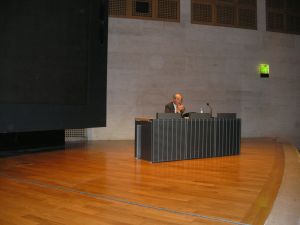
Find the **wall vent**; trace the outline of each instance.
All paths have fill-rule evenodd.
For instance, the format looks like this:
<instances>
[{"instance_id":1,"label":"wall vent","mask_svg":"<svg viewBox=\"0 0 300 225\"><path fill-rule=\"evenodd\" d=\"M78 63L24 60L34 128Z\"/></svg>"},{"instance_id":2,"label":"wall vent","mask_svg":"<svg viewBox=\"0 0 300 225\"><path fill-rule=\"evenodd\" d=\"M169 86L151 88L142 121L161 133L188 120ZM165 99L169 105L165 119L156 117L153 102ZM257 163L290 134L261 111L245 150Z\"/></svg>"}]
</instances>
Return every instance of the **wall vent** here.
<instances>
[{"instance_id":1,"label":"wall vent","mask_svg":"<svg viewBox=\"0 0 300 225\"><path fill-rule=\"evenodd\" d=\"M65 132L65 140L66 142L71 141L82 141L87 140L87 129L66 129Z\"/></svg>"}]
</instances>

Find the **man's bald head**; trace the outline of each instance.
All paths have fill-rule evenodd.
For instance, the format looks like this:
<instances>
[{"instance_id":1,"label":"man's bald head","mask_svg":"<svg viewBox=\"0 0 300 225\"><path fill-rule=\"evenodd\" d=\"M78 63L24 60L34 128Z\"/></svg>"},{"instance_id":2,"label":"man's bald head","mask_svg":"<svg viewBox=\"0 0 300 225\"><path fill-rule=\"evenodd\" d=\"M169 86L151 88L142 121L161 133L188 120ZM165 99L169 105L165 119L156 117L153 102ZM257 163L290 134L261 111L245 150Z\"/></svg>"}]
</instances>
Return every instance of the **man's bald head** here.
<instances>
[{"instance_id":1,"label":"man's bald head","mask_svg":"<svg viewBox=\"0 0 300 225\"><path fill-rule=\"evenodd\" d=\"M182 94L178 93L177 93L173 95L173 102L175 105L179 105L182 104L183 100L183 98Z\"/></svg>"}]
</instances>

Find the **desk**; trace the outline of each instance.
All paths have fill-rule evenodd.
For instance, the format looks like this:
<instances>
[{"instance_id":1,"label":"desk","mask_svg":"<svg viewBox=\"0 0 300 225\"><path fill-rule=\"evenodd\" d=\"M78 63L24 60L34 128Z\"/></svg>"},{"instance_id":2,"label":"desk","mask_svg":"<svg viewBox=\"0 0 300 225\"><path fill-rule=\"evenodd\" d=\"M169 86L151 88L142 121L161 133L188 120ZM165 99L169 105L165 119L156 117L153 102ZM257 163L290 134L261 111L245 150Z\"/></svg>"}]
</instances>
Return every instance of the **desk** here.
<instances>
[{"instance_id":1,"label":"desk","mask_svg":"<svg viewBox=\"0 0 300 225\"><path fill-rule=\"evenodd\" d=\"M165 119L137 118L135 121L135 158L154 162L159 162L190 159L201 158L216 157L234 155L240 154L241 132L241 119L221 118L193 119Z\"/></svg>"}]
</instances>

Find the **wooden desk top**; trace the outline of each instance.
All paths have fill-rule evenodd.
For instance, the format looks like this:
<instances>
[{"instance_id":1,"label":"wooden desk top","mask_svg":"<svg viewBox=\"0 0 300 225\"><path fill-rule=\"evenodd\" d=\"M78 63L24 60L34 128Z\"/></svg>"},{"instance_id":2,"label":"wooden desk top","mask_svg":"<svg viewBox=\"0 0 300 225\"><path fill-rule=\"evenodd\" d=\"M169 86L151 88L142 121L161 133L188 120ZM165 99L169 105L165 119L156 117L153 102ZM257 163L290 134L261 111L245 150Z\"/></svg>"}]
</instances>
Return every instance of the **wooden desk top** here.
<instances>
[{"instance_id":1,"label":"wooden desk top","mask_svg":"<svg viewBox=\"0 0 300 225\"><path fill-rule=\"evenodd\" d=\"M150 117L145 116L143 117L137 117L136 116L135 121L147 121L145 122L150 121L156 118L153 117L151 117L149 116Z\"/></svg>"}]
</instances>

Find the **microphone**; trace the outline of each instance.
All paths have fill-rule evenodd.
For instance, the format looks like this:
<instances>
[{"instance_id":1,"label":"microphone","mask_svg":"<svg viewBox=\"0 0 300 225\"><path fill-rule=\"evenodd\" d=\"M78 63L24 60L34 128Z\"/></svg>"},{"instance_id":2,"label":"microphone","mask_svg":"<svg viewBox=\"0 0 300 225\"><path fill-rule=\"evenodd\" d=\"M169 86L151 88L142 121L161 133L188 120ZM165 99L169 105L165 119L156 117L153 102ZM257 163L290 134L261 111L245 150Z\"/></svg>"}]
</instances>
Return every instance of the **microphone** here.
<instances>
[{"instance_id":1,"label":"microphone","mask_svg":"<svg viewBox=\"0 0 300 225\"><path fill-rule=\"evenodd\" d=\"M212 114L213 110L209 103L207 101L206 105L209 107L210 111L210 115L212 118Z\"/></svg>"}]
</instances>

